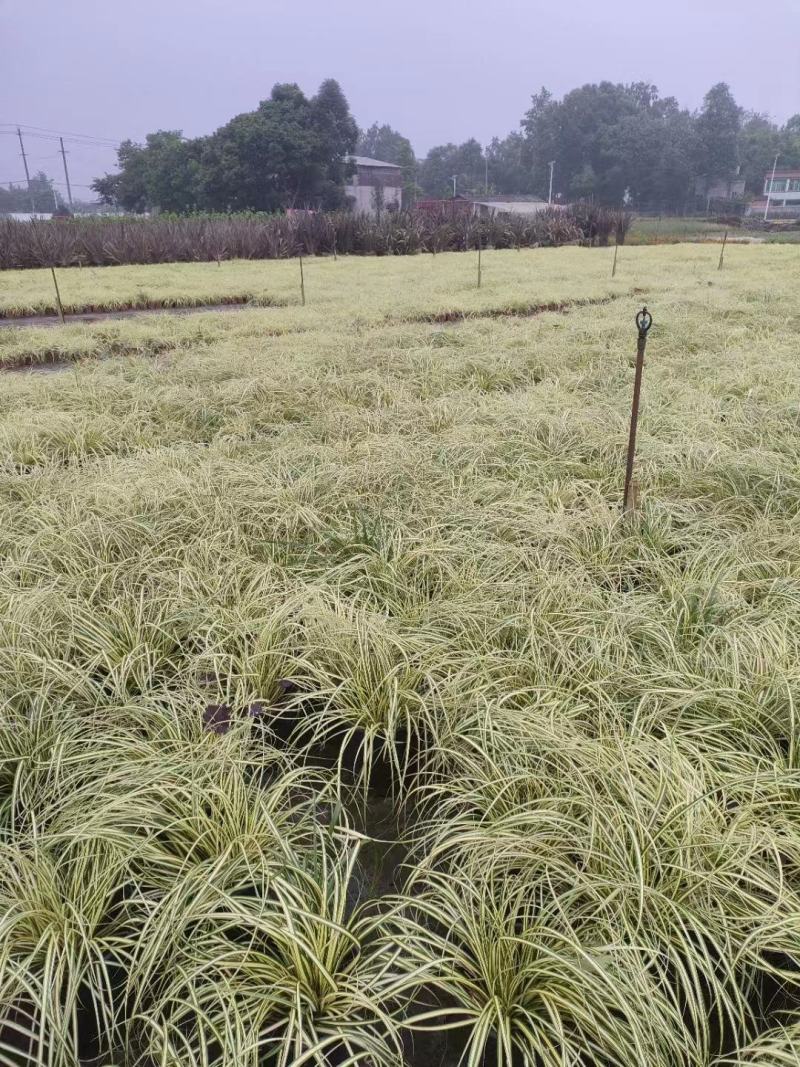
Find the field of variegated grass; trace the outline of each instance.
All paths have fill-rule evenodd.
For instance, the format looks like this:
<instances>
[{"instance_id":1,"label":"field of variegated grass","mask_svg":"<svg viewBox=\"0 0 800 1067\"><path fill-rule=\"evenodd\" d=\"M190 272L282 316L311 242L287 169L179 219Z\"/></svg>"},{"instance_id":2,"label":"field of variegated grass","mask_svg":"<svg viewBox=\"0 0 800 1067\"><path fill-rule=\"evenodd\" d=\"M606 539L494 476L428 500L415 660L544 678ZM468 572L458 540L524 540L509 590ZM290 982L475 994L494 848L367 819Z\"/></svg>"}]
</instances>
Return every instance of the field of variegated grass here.
<instances>
[{"instance_id":1,"label":"field of variegated grass","mask_svg":"<svg viewBox=\"0 0 800 1067\"><path fill-rule=\"evenodd\" d=\"M795 1063L800 1055L800 763L796 711L800 682L800 383L796 356L798 266L791 248L731 248L721 273L705 247L623 249L613 282L607 249L496 254L507 280L488 269L480 292L459 284L470 257L320 262L319 304L300 306L0 332L3 363L67 360L75 365L54 375L3 372L0 399L0 1063L191 1065L465 1064L690 1067ZM648 343L637 476L642 508L627 519L619 514L638 306L646 299L656 320ZM517 304L603 302L529 316L499 314ZM415 262L436 281L415 288L406 269Z\"/></svg>"}]
</instances>

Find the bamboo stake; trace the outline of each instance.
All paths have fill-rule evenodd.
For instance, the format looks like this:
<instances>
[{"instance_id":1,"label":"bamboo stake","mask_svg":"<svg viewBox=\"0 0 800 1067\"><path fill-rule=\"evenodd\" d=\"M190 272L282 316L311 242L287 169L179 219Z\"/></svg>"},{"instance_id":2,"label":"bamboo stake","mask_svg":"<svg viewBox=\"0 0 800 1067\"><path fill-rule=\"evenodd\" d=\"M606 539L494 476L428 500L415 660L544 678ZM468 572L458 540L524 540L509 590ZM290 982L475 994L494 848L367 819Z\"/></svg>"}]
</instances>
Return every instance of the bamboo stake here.
<instances>
[{"instance_id":1,"label":"bamboo stake","mask_svg":"<svg viewBox=\"0 0 800 1067\"><path fill-rule=\"evenodd\" d=\"M62 324L65 322L65 318L59 289L56 277L55 269L51 265L51 272L54 285L59 316Z\"/></svg>"},{"instance_id":2,"label":"bamboo stake","mask_svg":"<svg viewBox=\"0 0 800 1067\"><path fill-rule=\"evenodd\" d=\"M718 266L718 270L722 270L725 250L726 245L728 236L728 230L726 229L723 240L719 260Z\"/></svg>"}]
</instances>

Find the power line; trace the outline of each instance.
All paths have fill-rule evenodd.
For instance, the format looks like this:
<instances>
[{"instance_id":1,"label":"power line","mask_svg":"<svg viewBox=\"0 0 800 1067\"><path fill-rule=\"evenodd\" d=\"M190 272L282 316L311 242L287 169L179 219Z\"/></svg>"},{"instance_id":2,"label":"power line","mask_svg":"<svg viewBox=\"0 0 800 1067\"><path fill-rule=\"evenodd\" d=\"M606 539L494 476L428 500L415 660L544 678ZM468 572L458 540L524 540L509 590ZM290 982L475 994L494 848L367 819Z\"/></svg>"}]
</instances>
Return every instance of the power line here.
<instances>
[{"instance_id":1,"label":"power line","mask_svg":"<svg viewBox=\"0 0 800 1067\"><path fill-rule=\"evenodd\" d=\"M0 186L11 185L25 182L25 176L11 179L0 179ZM67 183L53 179L48 176L44 176L48 185L56 185L61 187L65 187ZM78 188L93 189L92 185L82 183L70 182L71 186ZM37 178L35 174L31 180L32 185L37 185Z\"/></svg>"},{"instance_id":2,"label":"power line","mask_svg":"<svg viewBox=\"0 0 800 1067\"><path fill-rule=\"evenodd\" d=\"M68 136L63 138L64 140L69 142L75 150L84 149L117 151L121 145L117 143L94 142L86 140L77 140ZM24 130L25 136L29 138L38 139L47 142L57 144L61 138L57 135L42 134L32 133L28 130ZM0 129L0 135L5 135L16 136L15 131Z\"/></svg>"},{"instance_id":3,"label":"power line","mask_svg":"<svg viewBox=\"0 0 800 1067\"><path fill-rule=\"evenodd\" d=\"M104 136L81 134L73 132L40 127L23 123L3 122L0 126L9 127L20 127L24 130L29 131L39 131L30 133L31 136L63 137L67 139L76 139L98 143L103 142L115 147L121 143L121 139L104 137Z\"/></svg>"}]
</instances>

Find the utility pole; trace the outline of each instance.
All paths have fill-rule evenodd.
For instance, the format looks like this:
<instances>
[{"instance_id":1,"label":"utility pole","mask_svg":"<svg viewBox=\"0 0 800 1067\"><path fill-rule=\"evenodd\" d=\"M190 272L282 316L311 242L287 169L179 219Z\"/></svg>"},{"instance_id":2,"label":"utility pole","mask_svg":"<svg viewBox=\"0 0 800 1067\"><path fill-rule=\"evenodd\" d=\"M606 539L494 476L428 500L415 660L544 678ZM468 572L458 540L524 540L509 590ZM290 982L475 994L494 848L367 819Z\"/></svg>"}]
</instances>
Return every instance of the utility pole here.
<instances>
[{"instance_id":1,"label":"utility pole","mask_svg":"<svg viewBox=\"0 0 800 1067\"><path fill-rule=\"evenodd\" d=\"M70 209L73 207L73 202L66 158L66 154L65 152L63 138L59 136L60 144L60 148L63 162L68 198Z\"/></svg>"},{"instance_id":2,"label":"utility pole","mask_svg":"<svg viewBox=\"0 0 800 1067\"><path fill-rule=\"evenodd\" d=\"M555 160L549 162L549 185L548 204L552 204L553 183Z\"/></svg>"},{"instance_id":3,"label":"utility pole","mask_svg":"<svg viewBox=\"0 0 800 1067\"><path fill-rule=\"evenodd\" d=\"M453 198L455 199L457 192L457 175L453 175L451 179L453 183Z\"/></svg>"},{"instance_id":4,"label":"utility pole","mask_svg":"<svg viewBox=\"0 0 800 1067\"><path fill-rule=\"evenodd\" d=\"M20 144L26 179L30 200L32 213L36 215L35 203L31 185L29 170L20 127L17 127L17 132Z\"/></svg>"},{"instance_id":5,"label":"utility pole","mask_svg":"<svg viewBox=\"0 0 800 1067\"><path fill-rule=\"evenodd\" d=\"M766 222L768 218L769 207L770 207L771 194L774 184L775 176L779 154L776 154L773 167L769 188L767 192L767 200L764 213L764 221Z\"/></svg>"}]
</instances>

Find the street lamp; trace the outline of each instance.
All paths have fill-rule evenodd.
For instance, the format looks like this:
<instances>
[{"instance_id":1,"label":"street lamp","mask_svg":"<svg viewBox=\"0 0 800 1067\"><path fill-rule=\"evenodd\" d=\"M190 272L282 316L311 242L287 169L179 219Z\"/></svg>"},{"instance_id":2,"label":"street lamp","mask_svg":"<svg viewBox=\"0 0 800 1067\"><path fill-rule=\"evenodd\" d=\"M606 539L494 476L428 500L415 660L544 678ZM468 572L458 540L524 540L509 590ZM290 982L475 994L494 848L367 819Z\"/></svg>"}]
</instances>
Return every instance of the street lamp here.
<instances>
[{"instance_id":1,"label":"street lamp","mask_svg":"<svg viewBox=\"0 0 800 1067\"><path fill-rule=\"evenodd\" d=\"M775 176L779 154L776 154L773 167L769 188L767 192L767 200L764 215L764 221L767 222L770 204L771 194L774 184Z\"/></svg>"}]
</instances>

